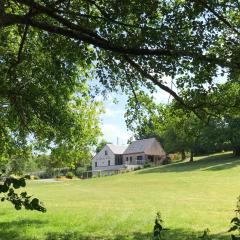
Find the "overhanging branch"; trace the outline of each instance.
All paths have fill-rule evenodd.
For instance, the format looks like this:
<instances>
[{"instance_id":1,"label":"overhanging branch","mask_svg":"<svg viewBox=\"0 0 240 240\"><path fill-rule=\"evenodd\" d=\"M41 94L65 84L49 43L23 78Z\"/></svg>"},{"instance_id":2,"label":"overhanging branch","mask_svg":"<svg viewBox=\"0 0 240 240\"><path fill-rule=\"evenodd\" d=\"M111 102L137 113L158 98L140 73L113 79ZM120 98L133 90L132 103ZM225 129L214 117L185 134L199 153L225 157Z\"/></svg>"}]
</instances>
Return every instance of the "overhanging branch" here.
<instances>
[{"instance_id":1,"label":"overhanging branch","mask_svg":"<svg viewBox=\"0 0 240 240\"><path fill-rule=\"evenodd\" d=\"M213 54L206 54L206 55L193 51L183 50L179 49L161 48L154 48L142 47L138 48L132 47L127 47L123 45L120 45L113 43L109 40L99 36L98 34L93 31L71 21L71 20L64 18L56 13L54 9L48 8L32 1L28 0L15 0L18 2L26 5L34 9L34 11L38 11L56 20L60 25L49 24L49 23L38 21L30 17L26 16L11 15L9 14L2 19L0 17L0 27L3 26L17 24L24 24L28 23L34 27L54 34L58 34L66 37L75 39L86 43L91 44L99 48L117 53L124 54L140 56L146 55L151 56L169 56L178 58L181 57L186 57L196 59L200 62L207 62L211 63L216 64L222 67L232 67L232 63L225 59L221 59L217 57Z\"/></svg>"}]
</instances>

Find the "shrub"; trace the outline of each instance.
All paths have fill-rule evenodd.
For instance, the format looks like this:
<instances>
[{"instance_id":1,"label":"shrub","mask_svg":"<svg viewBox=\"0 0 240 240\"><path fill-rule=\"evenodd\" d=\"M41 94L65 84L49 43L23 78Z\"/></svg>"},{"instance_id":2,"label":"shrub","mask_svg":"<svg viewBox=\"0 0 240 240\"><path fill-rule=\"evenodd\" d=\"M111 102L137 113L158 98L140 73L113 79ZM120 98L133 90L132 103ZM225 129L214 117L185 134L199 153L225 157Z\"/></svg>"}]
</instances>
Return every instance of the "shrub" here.
<instances>
[{"instance_id":1,"label":"shrub","mask_svg":"<svg viewBox=\"0 0 240 240\"><path fill-rule=\"evenodd\" d=\"M163 221L161 217L160 211L159 213L158 211L156 215L155 222L153 231L153 235L154 239L161 239L161 233L163 229L162 225Z\"/></svg>"},{"instance_id":2,"label":"shrub","mask_svg":"<svg viewBox=\"0 0 240 240\"><path fill-rule=\"evenodd\" d=\"M66 178L71 179L75 176L74 175L73 173L69 171L68 173L67 171Z\"/></svg>"},{"instance_id":3,"label":"shrub","mask_svg":"<svg viewBox=\"0 0 240 240\"><path fill-rule=\"evenodd\" d=\"M149 163L145 163L143 166L143 168L147 168L151 167L151 164Z\"/></svg>"},{"instance_id":4,"label":"shrub","mask_svg":"<svg viewBox=\"0 0 240 240\"><path fill-rule=\"evenodd\" d=\"M210 240L211 239L210 235L210 231L208 228L203 231L203 235L198 238L200 238L204 240Z\"/></svg>"},{"instance_id":5,"label":"shrub","mask_svg":"<svg viewBox=\"0 0 240 240\"><path fill-rule=\"evenodd\" d=\"M167 156L163 161L162 164L164 165L172 163L171 162L171 158Z\"/></svg>"},{"instance_id":6,"label":"shrub","mask_svg":"<svg viewBox=\"0 0 240 240\"><path fill-rule=\"evenodd\" d=\"M78 177L82 177L84 172L87 170L83 167L78 167L75 172L75 175Z\"/></svg>"},{"instance_id":7,"label":"shrub","mask_svg":"<svg viewBox=\"0 0 240 240\"><path fill-rule=\"evenodd\" d=\"M141 170L141 167L139 166L135 168L134 167L134 171Z\"/></svg>"},{"instance_id":8,"label":"shrub","mask_svg":"<svg viewBox=\"0 0 240 240\"><path fill-rule=\"evenodd\" d=\"M62 175L64 176L71 170L67 167L63 168L59 168L59 175Z\"/></svg>"},{"instance_id":9,"label":"shrub","mask_svg":"<svg viewBox=\"0 0 240 240\"><path fill-rule=\"evenodd\" d=\"M60 174L56 176L56 178L60 178L64 176Z\"/></svg>"},{"instance_id":10,"label":"shrub","mask_svg":"<svg viewBox=\"0 0 240 240\"><path fill-rule=\"evenodd\" d=\"M237 232L237 234L235 235L232 234L231 237L233 240L235 239L239 239L240 237L240 195L238 198L237 205L237 209L235 211L236 215L231 221L231 222L233 226L227 231L229 232Z\"/></svg>"},{"instance_id":11,"label":"shrub","mask_svg":"<svg viewBox=\"0 0 240 240\"><path fill-rule=\"evenodd\" d=\"M30 180L31 179L31 175L29 174L27 174L23 177L26 179Z\"/></svg>"},{"instance_id":12,"label":"shrub","mask_svg":"<svg viewBox=\"0 0 240 240\"><path fill-rule=\"evenodd\" d=\"M38 177L41 179L45 179L52 178L54 175L52 170L45 170L47 171L42 171L38 173Z\"/></svg>"},{"instance_id":13,"label":"shrub","mask_svg":"<svg viewBox=\"0 0 240 240\"><path fill-rule=\"evenodd\" d=\"M30 178L30 179L34 180L38 180L39 178L39 177L35 175L31 175Z\"/></svg>"}]
</instances>

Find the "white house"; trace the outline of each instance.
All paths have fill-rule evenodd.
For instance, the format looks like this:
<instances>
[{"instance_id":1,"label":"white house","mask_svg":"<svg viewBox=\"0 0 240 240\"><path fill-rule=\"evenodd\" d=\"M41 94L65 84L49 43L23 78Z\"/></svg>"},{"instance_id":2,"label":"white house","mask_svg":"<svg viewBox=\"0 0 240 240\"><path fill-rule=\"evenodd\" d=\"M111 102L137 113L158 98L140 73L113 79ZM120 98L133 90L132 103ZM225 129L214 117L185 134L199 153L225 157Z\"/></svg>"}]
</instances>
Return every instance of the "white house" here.
<instances>
[{"instance_id":1,"label":"white house","mask_svg":"<svg viewBox=\"0 0 240 240\"><path fill-rule=\"evenodd\" d=\"M105 145L103 149L94 156L92 160L92 170L95 175L99 172L106 171L114 171L119 170L124 168L123 161L123 153L127 148L129 146L108 144L106 145Z\"/></svg>"},{"instance_id":2,"label":"white house","mask_svg":"<svg viewBox=\"0 0 240 240\"><path fill-rule=\"evenodd\" d=\"M166 154L161 145L155 138L148 138L150 139L145 139L133 141L130 145L125 145L127 146L109 144L105 145L103 149L93 157L92 162L92 169L93 175L104 172L109 175L111 172L116 171L127 168L132 169L143 165L146 163L155 164L153 165L161 164L164 159L166 158Z\"/></svg>"}]
</instances>

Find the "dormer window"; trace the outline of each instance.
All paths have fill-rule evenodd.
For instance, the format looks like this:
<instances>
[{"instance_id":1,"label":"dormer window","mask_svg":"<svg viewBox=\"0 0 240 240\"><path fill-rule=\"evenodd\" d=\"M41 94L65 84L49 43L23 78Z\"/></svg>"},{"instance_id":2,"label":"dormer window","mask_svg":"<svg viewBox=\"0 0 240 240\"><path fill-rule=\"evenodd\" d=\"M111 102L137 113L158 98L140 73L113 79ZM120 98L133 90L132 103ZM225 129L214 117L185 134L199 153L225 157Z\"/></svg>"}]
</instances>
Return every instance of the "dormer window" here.
<instances>
[{"instance_id":1,"label":"dormer window","mask_svg":"<svg viewBox=\"0 0 240 240\"><path fill-rule=\"evenodd\" d=\"M105 151L105 155L108 155L108 153L106 149Z\"/></svg>"}]
</instances>

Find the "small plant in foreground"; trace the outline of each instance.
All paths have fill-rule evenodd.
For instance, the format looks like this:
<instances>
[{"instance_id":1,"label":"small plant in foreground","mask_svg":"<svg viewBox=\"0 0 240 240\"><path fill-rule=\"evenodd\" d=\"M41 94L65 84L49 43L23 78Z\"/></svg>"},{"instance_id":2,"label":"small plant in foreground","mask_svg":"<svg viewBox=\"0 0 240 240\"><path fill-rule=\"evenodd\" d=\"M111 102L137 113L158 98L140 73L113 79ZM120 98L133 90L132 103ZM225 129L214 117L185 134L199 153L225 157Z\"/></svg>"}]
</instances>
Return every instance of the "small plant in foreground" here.
<instances>
[{"instance_id":1,"label":"small plant in foreground","mask_svg":"<svg viewBox=\"0 0 240 240\"><path fill-rule=\"evenodd\" d=\"M153 235L154 239L161 239L161 233L163 229L162 224L163 224L163 220L162 220L160 212L157 212L155 220L154 230L153 231Z\"/></svg>"},{"instance_id":2,"label":"small plant in foreground","mask_svg":"<svg viewBox=\"0 0 240 240\"><path fill-rule=\"evenodd\" d=\"M237 209L235 211L236 215L231 221L231 223L234 225L227 231L230 232L234 232L234 231L236 232L237 230L237 234L235 235L232 234L231 236L232 240L235 240L240 239L240 195L238 198L237 205Z\"/></svg>"},{"instance_id":3,"label":"small plant in foreground","mask_svg":"<svg viewBox=\"0 0 240 240\"><path fill-rule=\"evenodd\" d=\"M210 235L210 231L208 228L203 231L203 235L198 238L200 238L204 240L210 240L211 239L209 233Z\"/></svg>"}]
</instances>

